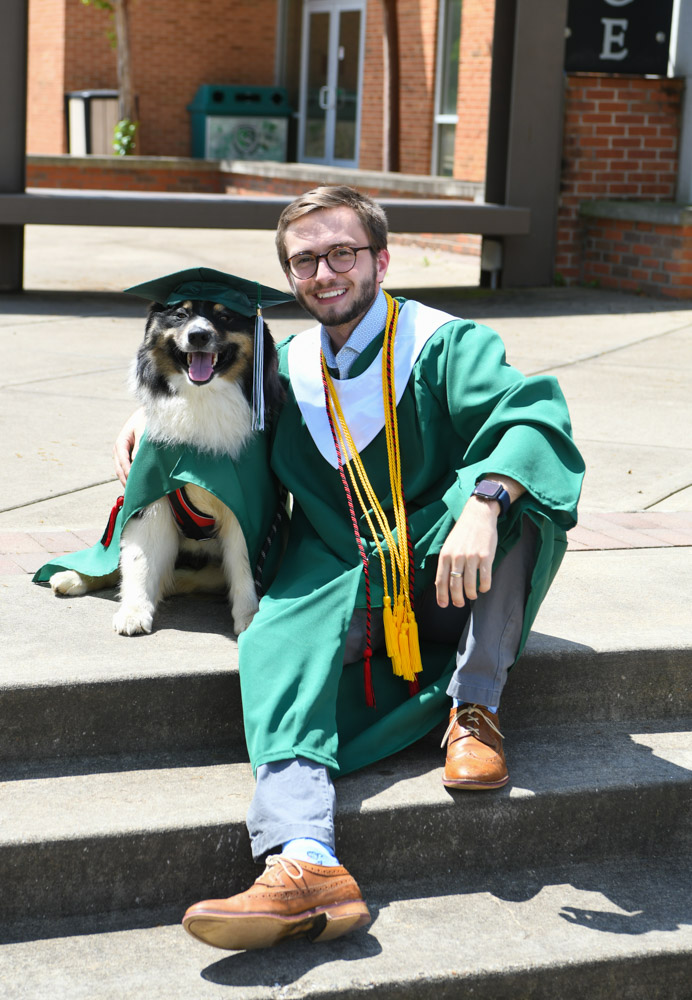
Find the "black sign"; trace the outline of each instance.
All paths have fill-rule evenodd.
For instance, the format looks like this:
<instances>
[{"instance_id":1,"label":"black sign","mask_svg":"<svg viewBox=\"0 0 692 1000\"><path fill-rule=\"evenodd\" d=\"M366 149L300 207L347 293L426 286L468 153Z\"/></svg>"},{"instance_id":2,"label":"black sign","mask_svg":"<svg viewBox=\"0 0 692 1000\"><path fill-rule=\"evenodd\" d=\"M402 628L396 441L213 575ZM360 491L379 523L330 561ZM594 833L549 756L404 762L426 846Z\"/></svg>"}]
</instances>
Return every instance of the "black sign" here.
<instances>
[{"instance_id":1,"label":"black sign","mask_svg":"<svg viewBox=\"0 0 692 1000\"><path fill-rule=\"evenodd\" d=\"M570 0L568 8L568 25L566 43L565 67L568 72L588 72L667 75L673 0Z\"/></svg>"}]
</instances>

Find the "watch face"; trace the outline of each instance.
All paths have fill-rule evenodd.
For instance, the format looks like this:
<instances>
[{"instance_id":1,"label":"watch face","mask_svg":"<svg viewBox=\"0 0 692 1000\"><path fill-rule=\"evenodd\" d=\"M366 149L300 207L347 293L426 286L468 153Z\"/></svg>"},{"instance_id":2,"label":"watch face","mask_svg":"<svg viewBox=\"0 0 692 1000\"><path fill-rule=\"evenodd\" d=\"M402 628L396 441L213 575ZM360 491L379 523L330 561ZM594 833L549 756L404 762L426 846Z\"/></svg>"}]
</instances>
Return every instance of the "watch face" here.
<instances>
[{"instance_id":1,"label":"watch face","mask_svg":"<svg viewBox=\"0 0 692 1000\"><path fill-rule=\"evenodd\" d=\"M483 480L476 484L473 493L487 499L497 499L498 495L502 492L503 487L499 484L489 481Z\"/></svg>"}]
</instances>

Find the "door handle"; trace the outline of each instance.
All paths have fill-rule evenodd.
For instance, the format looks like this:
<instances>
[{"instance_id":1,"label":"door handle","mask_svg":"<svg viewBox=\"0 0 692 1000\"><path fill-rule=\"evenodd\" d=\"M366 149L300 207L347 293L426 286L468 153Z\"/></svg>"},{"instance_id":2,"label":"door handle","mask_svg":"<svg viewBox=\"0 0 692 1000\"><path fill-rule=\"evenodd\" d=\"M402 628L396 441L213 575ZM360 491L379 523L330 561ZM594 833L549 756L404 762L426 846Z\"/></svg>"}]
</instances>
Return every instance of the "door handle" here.
<instances>
[{"instance_id":1,"label":"door handle","mask_svg":"<svg viewBox=\"0 0 692 1000\"><path fill-rule=\"evenodd\" d=\"M318 103L321 110L329 110L333 105L332 88L327 85L323 85L319 90Z\"/></svg>"}]
</instances>

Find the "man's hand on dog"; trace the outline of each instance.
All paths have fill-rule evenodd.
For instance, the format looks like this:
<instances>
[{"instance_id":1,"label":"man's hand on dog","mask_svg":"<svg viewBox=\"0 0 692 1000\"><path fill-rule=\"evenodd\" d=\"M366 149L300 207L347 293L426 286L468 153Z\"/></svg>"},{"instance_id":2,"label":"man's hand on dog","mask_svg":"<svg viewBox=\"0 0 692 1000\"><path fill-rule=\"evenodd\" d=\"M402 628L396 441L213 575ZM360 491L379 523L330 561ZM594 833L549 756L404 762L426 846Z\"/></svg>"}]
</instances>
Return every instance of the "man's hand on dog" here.
<instances>
[{"instance_id":1,"label":"man's hand on dog","mask_svg":"<svg viewBox=\"0 0 692 1000\"><path fill-rule=\"evenodd\" d=\"M119 433L114 444L113 457L117 476L121 484L125 487L132 461L136 452L145 427L145 414L143 408L138 408L128 419Z\"/></svg>"}]
</instances>

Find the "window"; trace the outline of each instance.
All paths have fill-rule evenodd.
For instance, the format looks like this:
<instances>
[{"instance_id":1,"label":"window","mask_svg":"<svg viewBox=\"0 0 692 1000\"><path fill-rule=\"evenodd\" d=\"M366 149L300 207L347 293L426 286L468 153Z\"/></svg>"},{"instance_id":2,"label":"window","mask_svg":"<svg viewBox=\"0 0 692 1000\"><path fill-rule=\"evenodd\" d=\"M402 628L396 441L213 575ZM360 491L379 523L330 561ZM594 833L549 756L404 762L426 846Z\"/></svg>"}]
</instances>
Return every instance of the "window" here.
<instances>
[{"instance_id":1,"label":"window","mask_svg":"<svg viewBox=\"0 0 692 1000\"><path fill-rule=\"evenodd\" d=\"M433 149L431 174L449 176L453 176L455 134L457 122L457 104L460 38L461 30L461 0L440 0L437 54L437 63Z\"/></svg>"}]
</instances>

